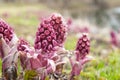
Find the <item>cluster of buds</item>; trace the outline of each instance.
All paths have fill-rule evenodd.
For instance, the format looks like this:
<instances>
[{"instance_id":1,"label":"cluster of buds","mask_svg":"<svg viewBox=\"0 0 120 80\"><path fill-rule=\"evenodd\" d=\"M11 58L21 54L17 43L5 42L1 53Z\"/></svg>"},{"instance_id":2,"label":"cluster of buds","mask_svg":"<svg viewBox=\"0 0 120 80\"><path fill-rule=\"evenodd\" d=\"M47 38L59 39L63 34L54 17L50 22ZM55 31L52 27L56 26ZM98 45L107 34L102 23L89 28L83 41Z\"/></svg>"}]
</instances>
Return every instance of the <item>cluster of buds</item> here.
<instances>
[{"instance_id":1,"label":"cluster of buds","mask_svg":"<svg viewBox=\"0 0 120 80\"><path fill-rule=\"evenodd\" d=\"M57 14L53 14L47 19L43 20L39 27L37 32L36 34L35 45L35 49L40 50L41 48L42 52L47 52L49 53L55 51L55 47L60 46L60 48L63 44L65 40L66 36L67 25L65 23L61 15Z\"/></svg>"},{"instance_id":2,"label":"cluster of buds","mask_svg":"<svg viewBox=\"0 0 120 80\"><path fill-rule=\"evenodd\" d=\"M0 19L0 37L3 37L6 42L8 43L12 40L13 36L13 30L7 23Z\"/></svg>"},{"instance_id":3,"label":"cluster of buds","mask_svg":"<svg viewBox=\"0 0 120 80\"><path fill-rule=\"evenodd\" d=\"M90 41L86 34L83 34L82 37L81 36L77 43L76 50L77 60L84 58L88 53L89 55L90 49Z\"/></svg>"}]
</instances>

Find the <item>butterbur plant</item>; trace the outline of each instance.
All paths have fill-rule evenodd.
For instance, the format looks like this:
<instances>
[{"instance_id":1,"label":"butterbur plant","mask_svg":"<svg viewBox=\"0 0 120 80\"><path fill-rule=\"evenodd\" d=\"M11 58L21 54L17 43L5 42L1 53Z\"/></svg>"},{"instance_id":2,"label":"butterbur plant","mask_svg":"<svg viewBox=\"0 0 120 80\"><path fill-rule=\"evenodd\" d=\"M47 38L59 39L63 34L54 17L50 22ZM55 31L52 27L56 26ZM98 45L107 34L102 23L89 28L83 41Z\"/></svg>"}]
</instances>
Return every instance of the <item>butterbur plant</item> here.
<instances>
[{"instance_id":1,"label":"butterbur plant","mask_svg":"<svg viewBox=\"0 0 120 80\"><path fill-rule=\"evenodd\" d=\"M2 59L2 75L3 79L9 80L14 79L18 78L17 77L16 68L16 63L15 65L18 56L16 46L18 40L15 34L13 28L12 30L11 26L1 19L0 20L0 56ZM15 76L12 75L12 73L16 73L14 74Z\"/></svg>"},{"instance_id":2,"label":"butterbur plant","mask_svg":"<svg viewBox=\"0 0 120 80\"><path fill-rule=\"evenodd\" d=\"M82 37L80 37L77 43L75 50L71 52L71 51L65 49L64 47L64 43L66 39L68 26L65 21L63 17L59 14L55 13L44 19L43 19L39 25L38 29L36 33L34 44L34 46L31 46L28 41L25 40L20 38L18 39L15 35L15 34L12 28L6 23L2 20L0 20L0 53L2 60L2 67L3 79L6 80L20 80L19 75L17 75L18 70L17 67L18 66L16 62L19 60L22 73L22 80L43 80L47 79L52 80L74 80L74 77L79 75L84 66L84 64L92 59L91 57L87 56L89 54L90 48L90 40L86 34L82 34ZM68 69L63 66L68 63L69 61L71 65L71 70L70 74L65 74L63 73L64 69ZM67 61L64 59L68 59Z\"/></svg>"},{"instance_id":3,"label":"butterbur plant","mask_svg":"<svg viewBox=\"0 0 120 80\"><path fill-rule=\"evenodd\" d=\"M89 54L90 50L90 40L87 35L88 34L83 33L85 34L82 34L82 35L79 39L77 43L76 48L74 54L75 54L75 58L73 59L74 58L70 58L71 65L72 67L71 76L70 80L73 80L74 78L74 76L78 76L83 68L84 64L89 61L93 59L92 58L91 56L86 56Z\"/></svg>"},{"instance_id":4,"label":"butterbur plant","mask_svg":"<svg viewBox=\"0 0 120 80\"><path fill-rule=\"evenodd\" d=\"M79 60L84 58L88 53L89 55L90 49L90 40L87 35L88 34L82 34L82 37L80 37L77 43L75 51L76 51L76 60L79 61Z\"/></svg>"}]
</instances>

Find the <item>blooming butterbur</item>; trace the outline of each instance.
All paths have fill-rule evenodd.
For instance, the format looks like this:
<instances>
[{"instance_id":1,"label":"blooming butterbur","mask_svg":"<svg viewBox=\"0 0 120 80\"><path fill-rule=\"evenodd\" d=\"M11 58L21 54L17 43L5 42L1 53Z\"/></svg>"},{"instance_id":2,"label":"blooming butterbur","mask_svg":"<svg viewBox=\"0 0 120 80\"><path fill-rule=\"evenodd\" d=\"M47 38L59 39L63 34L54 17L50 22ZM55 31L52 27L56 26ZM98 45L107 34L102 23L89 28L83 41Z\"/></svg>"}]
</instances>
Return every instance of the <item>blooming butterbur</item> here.
<instances>
[{"instance_id":1,"label":"blooming butterbur","mask_svg":"<svg viewBox=\"0 0 120 80\"><path fill-rule=\"evenodd\" d=\"M77 60L84 58L88 53L89 55L90 49L90 41L88 37L87 38L87 34L83 34L82 37L80 37L77 43L76 50L76 54Z\"/></svg>"},{"instance_id":2,"label":"blooming butterbur","mask_svg":"<svg viewBox=\"0 0 120 80\"><path fill-rule=\"evenodd\" d=\"M60 46L62 46L65 40L66 36L67 32L66 34L67 28L67 26L64 21L61 15L57 14L53 14L48 18L44 19L40 25L36 34L35 44L34 48L35 46L35 49L40 50L41 48L42 52L46 53L46 52L48 53L53 52L55 51L55 47Z\"/></svg>"},{"instance_id":3,"label":"blooming butterbur","mask_svg":"<svg viewBox=\"0 0 120 80\"><path fill-rule=\"evenodd\" d=\"M93 59L92 58L91 56L86 56L89 54L90 50L90 41L88 37L87 38L87 34L82 34L82 35L79 39L76 46L75 52L74 56L75 54L75 59L70 58L70 60L72 68L71 75L71 79L75 76L79 75L81 71L82 70L85 63Z\"/></svg>"},{"instance_id":4,"label":"blooming butterbur","mask_svg":"<svg viewBox=\"0 0 120 80\"><path fill-rule=\"evenodd\" d=\"M2 59L2 70L4 77L4 79L8 79L15 80L17 77L17 62L19 58L20 60L20 61L23 73L25 80L34 79L32 78L37 78L37 80L45 80L46 77L51 74L51 77L53 77L56 79L67 79L68 77L69 76L66 77L63 73L64 65L68 60L71 64L72 68L70 75L70 80L72 79L72 77L79 75L82 69L84 64L92 59L86 55L88 55L90 51L90 40L86 34L83 34L79 39L76 46L75 51L73 51L74 54L70 54L73 52L66 50L64 47L64 43L66 39L68 26L63 18L60 14L55 13L55 14L50 15L50 17L43 19L40 24L36 33L36 35L34 43L34 47L31 46L28 41L19 38L19 40L16 36L13 29L4 21L2 20L0 20L0 56ZM35 75L31 75L33 74L34 71ZM30 77L28 78L25 77Z\"/></svg>"}]
</instances>

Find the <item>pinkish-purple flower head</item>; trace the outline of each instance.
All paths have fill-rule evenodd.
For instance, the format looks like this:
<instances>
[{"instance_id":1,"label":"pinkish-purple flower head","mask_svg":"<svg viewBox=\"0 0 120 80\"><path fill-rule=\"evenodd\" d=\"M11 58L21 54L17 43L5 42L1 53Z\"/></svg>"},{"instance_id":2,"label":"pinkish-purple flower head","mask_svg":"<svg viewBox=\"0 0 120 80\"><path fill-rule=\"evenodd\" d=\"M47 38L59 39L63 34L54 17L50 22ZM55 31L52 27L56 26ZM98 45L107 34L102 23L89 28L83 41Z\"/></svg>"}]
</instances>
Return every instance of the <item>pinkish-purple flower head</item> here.
<instances>
[{"instance_id":1,"label":"pinkish-purple flower head","mask_svg":"<svg viewBox=\"0 0 120 80\"><path fill-rule=\"evenodd\" d=\"M13 30L10 25L9 25L4 21L0 19L0 37L1 35L2 39L3 37L6 42L7 43L8 43L12 40L13 36L13 32L14 34Z\"/></svg>"},{"instance_id":2,"label":"pinkish-purple flower head","mask_svg":"<svg viewBox=\"0 0 120 80\"><path fill-rule=\"evenodd\" d=\"M64 20L63 19L61 15L57 14L53 14L48 18L44 19L40 25L36 34L35 45L34 44L35 49L40 50L41 48L42 52L52 52L56 49L54 48L58 46L63 46L63 44L66 38L67 25L66 25Z\"/></svg>"},{"instance_id":3,"label":"pinkish-purple flower head","mask_svg":"<svg viewBox=\"0 0 120 80\"><path fill-rule=\"evenodd\" d=\"M87 34L83 34L82 37L80 37L77 43L76 50L76 59L78 60L84 58L88 53L89 55L90 47L90 41L88 37L87 38Z\"/></svg>"}]
</instances>

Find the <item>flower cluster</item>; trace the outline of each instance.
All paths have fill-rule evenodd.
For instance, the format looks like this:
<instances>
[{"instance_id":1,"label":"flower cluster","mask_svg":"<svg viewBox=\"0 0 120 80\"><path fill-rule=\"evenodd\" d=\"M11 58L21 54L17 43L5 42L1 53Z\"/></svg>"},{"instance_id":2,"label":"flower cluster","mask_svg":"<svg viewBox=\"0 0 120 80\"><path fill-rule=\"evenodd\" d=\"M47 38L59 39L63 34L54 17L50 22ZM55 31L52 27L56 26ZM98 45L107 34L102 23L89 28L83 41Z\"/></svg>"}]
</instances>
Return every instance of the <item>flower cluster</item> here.
<instances>
[{"instance_id":1,"label":"flower cluster","mask_svg":"<svg viewBox=\"0 0 120 80\"><path fill-rule=\"evenodd\" d=\"M12 39L13 37L13 29L4 21L0 19L0 37L3 37L8 44Z\"/></svg>"},{"instance_id":2,"label":"flower cluster","mask_svg":"<svg viewBox=\"0 0 120 80\"><path fill-rule=\"evenodd\" d=\"M80 60L78 59L83 58L89 53L90 49L90 41L86 34L83 34L81 38L79 39L77 43L76 50L77 57L80 57L76 60Z\"/></svg>"},{"instance_id":3,"label":"flower cluster","mask_svg":"<svg viewBox=\"0 0 120 80\"><path fill-rule=\"evenodd\" d=\"M39 27L37 32L36 34L35 45L35 49L39 49L38 50L40 49L44 52L50 52L54 51L56 46L62 46L64 41L65 41L66 35L67 26L64 21L61 15L57 14L53 14L47 19L43 20Z\"/></svg>"}]
</instances>

